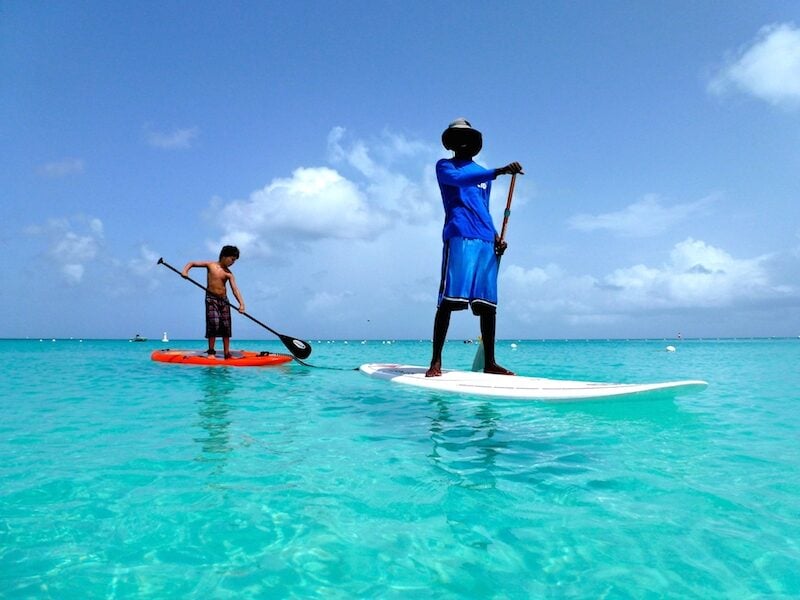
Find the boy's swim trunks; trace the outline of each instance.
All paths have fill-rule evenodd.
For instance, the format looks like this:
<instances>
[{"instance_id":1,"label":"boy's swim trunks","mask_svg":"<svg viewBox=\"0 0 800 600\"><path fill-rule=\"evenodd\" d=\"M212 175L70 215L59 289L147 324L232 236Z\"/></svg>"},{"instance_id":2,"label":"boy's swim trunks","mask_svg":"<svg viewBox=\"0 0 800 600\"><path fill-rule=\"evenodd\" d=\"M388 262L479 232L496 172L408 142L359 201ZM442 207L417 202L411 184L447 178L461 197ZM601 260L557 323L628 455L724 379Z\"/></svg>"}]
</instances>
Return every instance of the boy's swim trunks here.
<instances>
[{"instance_id":1,"label":"boy's swim trunks","mask_svg":"<svg viewBox=\"0 0 800 600\"><path fill-rule=\"evenodd\" d=\"M206 298L206 338L218 337L231 338L231 316L230 307L226 297L222 297L207 293Z\"/></svg>"}]
</instances>

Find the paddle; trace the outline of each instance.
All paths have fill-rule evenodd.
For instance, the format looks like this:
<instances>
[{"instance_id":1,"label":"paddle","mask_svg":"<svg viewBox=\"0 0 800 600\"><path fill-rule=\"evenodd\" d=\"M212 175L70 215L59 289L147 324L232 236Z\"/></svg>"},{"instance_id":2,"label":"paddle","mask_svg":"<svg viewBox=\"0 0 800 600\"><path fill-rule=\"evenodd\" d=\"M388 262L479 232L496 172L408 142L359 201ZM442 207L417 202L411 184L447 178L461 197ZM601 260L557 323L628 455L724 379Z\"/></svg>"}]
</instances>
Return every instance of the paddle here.
<instances>
[{"instance_id":1,"label":"paddle","mask_svg":"<svg viewBox=\"0 0 800 600\"><path fill-rule=\"evenodd\" d=\"M242 312L242 314L257 324L266 329L278 337L295 358L300 359L304 359L308 357L312 351L310 344L302 340L281 334L252 316L246 312ZM163 258L159 258L158 263L166 267L182 277L186 279L198 287L208 292L207 288L191 278L182 274L181 272L163 260ZM236 308L229 302L226 298L226 303L231 307Z\"/></svg>"},{"instance_id":2,"label":"paddle","mask_svg":"<svg viewBox=\"0 0 800 600\"><path fill-rule=\"evenodd\" d=\"M513 173L511 179L504 216L503 222L500 235L500 240L501 244L504 241L508 222L511 212L511 208L512 198L514 190L516 177L517 173Z\"/></svg>"},{"instance_id":3,"label":"paddle","mask_svg":"<svg viewBox=\"0 0 800 600\"><path fill-rule=\"evenodd\" d=\"M504 242L509 218L511 213L511 206L517 173L513 173L511 179L500 236L498 246ZM482 340L479 335L478 342L478 347L473 361L472 372L479 372L483 371L485 364L485 358ZM498 255L498 265L502 257Z\"/></svg>"}]
</instances>

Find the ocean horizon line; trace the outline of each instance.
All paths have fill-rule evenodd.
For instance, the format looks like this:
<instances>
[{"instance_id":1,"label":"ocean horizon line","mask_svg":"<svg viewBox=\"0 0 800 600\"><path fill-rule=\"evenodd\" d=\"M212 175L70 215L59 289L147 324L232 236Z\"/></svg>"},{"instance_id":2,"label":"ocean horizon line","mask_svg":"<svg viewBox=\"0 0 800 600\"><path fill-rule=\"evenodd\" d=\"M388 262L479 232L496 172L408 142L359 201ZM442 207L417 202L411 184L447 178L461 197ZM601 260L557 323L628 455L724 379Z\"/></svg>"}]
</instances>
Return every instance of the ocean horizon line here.
<instances>
[{"instance_id":1,"label":"ocean horizon line","mask_svg":"<svg viewBox=\"0 0 800 600\"><path fill-rule=\"evenodd\" d=\"M764 336L721 336L671 337L588 337L498 338L496 342L651 342L670 341L678 343L692 341L734 341L785 340L800 339L800 335ZM0 341L33 341L46 342L69 341L101 341L166 343L187 342L203 342L206 338L190 337L183 337L171 338L166 342L157 337L136 339L132 337L72 337L47 336L7 337L0 336ZM431 338L396 338L392 337L370 338L307 338L307 341L314 343L371 343L420 342L431 343ZM281 342L277 339L249 338L232 338L231 344L255 342ZM477 343L480 338L465 338L453 337L448 339L446 343Z\"/></svg>"}]
</instances>

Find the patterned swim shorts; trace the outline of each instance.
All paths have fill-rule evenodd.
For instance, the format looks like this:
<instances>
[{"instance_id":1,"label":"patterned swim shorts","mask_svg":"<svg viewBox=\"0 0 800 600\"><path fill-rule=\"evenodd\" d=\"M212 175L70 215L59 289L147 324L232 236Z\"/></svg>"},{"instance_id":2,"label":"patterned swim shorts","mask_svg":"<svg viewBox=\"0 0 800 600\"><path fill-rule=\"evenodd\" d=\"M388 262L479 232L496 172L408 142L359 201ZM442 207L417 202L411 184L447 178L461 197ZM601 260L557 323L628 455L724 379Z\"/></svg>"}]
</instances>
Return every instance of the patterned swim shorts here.
<instances>
[{"instance_id":1,"label":"patterned swim shorts","mask_svg":"<svg viewBox=\"0 0 800 600\"><path fill-rule=\"evenodd\" d=\"M206 338L219 337L230 338L232 329L231 324L231 317L230 306L226 297L221 297L208 293L205 300L206 306Z\"/></svg>"}]
</instances>

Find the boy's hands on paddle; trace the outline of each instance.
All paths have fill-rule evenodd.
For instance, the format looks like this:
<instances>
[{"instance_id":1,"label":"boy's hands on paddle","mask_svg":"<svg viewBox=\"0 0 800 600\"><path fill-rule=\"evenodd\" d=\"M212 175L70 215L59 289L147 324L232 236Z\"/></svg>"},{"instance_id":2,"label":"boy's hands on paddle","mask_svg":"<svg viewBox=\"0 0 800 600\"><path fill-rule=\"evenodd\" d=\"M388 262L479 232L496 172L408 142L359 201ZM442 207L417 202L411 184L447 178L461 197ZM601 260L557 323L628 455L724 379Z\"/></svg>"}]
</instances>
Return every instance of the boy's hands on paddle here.
<instances>
[{"instance_id":1,"label":"boy's hands on paddle","mask_svg":"<svg viewBox=\"0 0 800 600\"><path fill-rule=\"evenodd\" d=\"M496 236L494 244L495 254L499 257L503 255L506 250L508 245L506 241L499 238L499 236Z\"/></svg>"}]
</instances>

